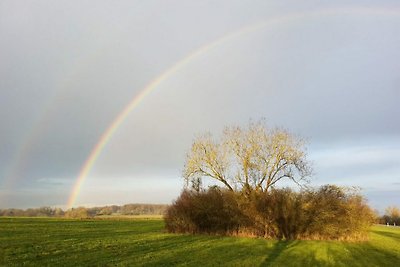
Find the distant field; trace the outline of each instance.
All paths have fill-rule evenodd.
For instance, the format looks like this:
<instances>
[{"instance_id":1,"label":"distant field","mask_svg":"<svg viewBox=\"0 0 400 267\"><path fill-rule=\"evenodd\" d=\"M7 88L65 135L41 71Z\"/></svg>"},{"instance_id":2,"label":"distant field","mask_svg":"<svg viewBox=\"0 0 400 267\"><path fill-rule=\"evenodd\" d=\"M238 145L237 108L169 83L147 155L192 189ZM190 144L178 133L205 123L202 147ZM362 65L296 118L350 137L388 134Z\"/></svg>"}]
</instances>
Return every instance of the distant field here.
<instances>
[{"instance_id":1,"label":"distant field","mask_svg":"<svg viewBox=\"0 0 400 267\"><path fill-rule=\"evenodd\" d=\"M179 265L202 266L206 265L265 266L400 266L400 229L391 227L375 226L371 229L371 236L370 241L361 243L350 243L331 241L272 241L260 239L208 236L175 235L163 232L163 221L151 219L117 220L106 219L102 220L74 220L39 218L0 218L0 266L81 266L85 265L92 266L158 266Z\"/></svg>"}]
</instances>

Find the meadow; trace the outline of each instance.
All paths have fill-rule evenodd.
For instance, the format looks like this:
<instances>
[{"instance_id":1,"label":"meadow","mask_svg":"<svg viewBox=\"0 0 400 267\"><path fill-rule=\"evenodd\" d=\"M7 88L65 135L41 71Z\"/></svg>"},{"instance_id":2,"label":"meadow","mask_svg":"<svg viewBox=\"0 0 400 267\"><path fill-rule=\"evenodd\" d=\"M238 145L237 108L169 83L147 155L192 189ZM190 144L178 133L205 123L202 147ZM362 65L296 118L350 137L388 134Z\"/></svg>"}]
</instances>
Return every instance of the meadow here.
<instances>
[{"instance_id":1,"label":"meadow","mask_svg":"<svg viewBox=\"0 0 400 267\"><path fill-rule=\"evenodd\" d=\"M256 238L228 237L217 236L169 234L164 231L164 221L159 219L125 219L121 218L115 219L107 218L99 220L77 220L46 218L0 218L0 266L166 266L216 266L220 265L235 266L400 266L400 228L381 226L373 226L370 231L370 241L362 242L317 241L279 241Z\"/></svg>"}]
</instances>

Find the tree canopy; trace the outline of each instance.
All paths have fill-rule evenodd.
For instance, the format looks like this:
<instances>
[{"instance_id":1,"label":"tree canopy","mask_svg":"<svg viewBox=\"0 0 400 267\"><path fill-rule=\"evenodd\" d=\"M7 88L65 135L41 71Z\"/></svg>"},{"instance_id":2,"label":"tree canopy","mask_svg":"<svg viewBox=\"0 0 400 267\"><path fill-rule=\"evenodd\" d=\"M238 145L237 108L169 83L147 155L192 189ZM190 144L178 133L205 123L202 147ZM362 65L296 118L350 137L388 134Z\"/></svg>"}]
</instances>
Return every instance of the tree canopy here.
<instances>
[{"instance_id":1,"label":"tree canopy","mask_svg":"<svg viewBox=\"0 0 400 267\"><path fill-rule=\"evenodd\" d=\"M299 184L306 181L311 174L311 168L306 156L305 143L303 139L290 133L285 130L276 128L272 129L267 128L263 120L255 123L250 123L246 129L238 126L228 127L223 131L222 137L218 140L208 133L200 136L195 139L187 156L183 172L183 176L187 184L197 191L201 188L203 179L207 177L220 182L227 188L232 191L240 191L247 193L254 191L266 192L276 185L276 183L283 179L287 179Z\"/></svg>"},{"instance_id":2,"label":"tree canopy","mask_svg":"<svg viewBox=\"0 0 400 267\"><path fill-rule=\"evenodd\" d=\"M368 230L374 218L373 213L362 196L353 188L346 188L333 185L326 185L318 188L304 187L299 190L291 190L284 181L291 181L301 186L307 182L312 172L306 153L305 143L303 139L283 129L266 127L264 121L259 121L244 127L226 127L220 138L215 138L209 133L196 137L186 157L183 174L187 187L167 210L164 218L168 232L185 233L204 233L253 236L282 239L318 239L341 240L365 240L368 236ZM217 183L204 189L204 179Z\"/></svg>"}]
</instances>

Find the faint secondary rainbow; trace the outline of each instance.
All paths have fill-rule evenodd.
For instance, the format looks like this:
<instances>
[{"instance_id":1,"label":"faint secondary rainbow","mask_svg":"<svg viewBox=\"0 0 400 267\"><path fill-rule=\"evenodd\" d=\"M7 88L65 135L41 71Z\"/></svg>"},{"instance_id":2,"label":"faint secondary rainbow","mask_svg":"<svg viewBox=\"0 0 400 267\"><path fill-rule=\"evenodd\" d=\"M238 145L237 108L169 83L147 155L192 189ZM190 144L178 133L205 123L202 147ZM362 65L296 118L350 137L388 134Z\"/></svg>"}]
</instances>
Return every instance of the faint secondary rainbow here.
<instances>
[{"instance_id":1,"label":"faint secondary rainbow","mask_svg":"<svg viewBox=\"0 0 400 267\"><path fill-rule=\"evenodd\" d=\"M55 118L55 111L59 108L57 104L65 95L70 87L69 82L74 80L75 76L81 72L84 67L87 67L89 59L94 58L102 54L100 48L83 57L77 58L71 65L64 74L62 79L58 80L54 85L54 91L44 102L41 106L43 108L38 111L33 121L25 132L13 154L11 157L10 163L4 171L0 180L0 188L7 190L13 190L15 183L22 179L25 174L23 170L26 170L29 163L29 157L33 152L37 143L48 128L50 124Z\"/></svg>"},{"instance_id":2,"label":"faint secondary rainbow","mask_svg":"<svg viewBox=\"0 0 400 267\"><path fill-rule=\"evenodd\" d=\"M276 26L305 19L311 19L324 16L345 15L373 15L396 16L400 16L400 9L378 8L379 9L369 8L341 8L337 9L326 9L308 12L296 13L276 17L247 26L242 27L235 31L227 34L211 42L206 44L195 50L163 72L143 88L128 104L118 115L102 135L92 150L89 156L83 165L75 182L67 203L67 208L72 208L79 194L83 184L94 164L104 148L110 140L119 127L133 110L150 94L163 82L179 70L186 66L188 63L227 41L266 27Z\"/></svg>"}]
</instances>

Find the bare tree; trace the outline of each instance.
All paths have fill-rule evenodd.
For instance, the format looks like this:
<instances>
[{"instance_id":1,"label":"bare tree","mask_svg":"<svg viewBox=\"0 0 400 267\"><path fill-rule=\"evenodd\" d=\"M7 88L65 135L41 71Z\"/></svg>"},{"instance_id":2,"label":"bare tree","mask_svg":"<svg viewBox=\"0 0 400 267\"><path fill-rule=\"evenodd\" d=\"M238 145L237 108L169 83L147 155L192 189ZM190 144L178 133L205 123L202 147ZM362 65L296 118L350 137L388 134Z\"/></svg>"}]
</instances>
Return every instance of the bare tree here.
<instances>
[{"instance_id":1,"label":"bare tree","mask_svg":"<svg viewBox=\"0 0 400 267\"><path fill-rule=\"evenodd\" d=\"M213 141L211 134L207 134L198 137L193 143L190 151L187 157L183 173L183 175L187 183L191 183L192 187L197 190L201 187L201 178L206 176L217 180L224 184L228 189L233 190L233 181L227 175L229 168L230 160L226 145L218 143Z\"/></svg>"},{"instance_id":2,"label":"bare tree","mask_svg":"<svg viewBox=\"0 0 400 267\"><path fill-rule=\"evenodd\" d=\"M390 206L385 209L385 214L390 217L394 220L398 218L400 218L400 209L394 206Z\"/></svg>"},{"instance_id":3,"label":"bare tree","mask_svg":"<svg viewBox=\"0 0 400 267\"><path fill-rule=\"evenodd\" d=\"M254 191L267 191L279 181L283 179L288 179L298 184L305 181L307 177L311 175L311 169L307 160L305 151L304 142L301 138L297 137L282 129L268 129L262 121L255 123L250 123L248 128L234 127L227 127L224 131L221 140L218 142L209 134L202 135L195 139L187 156L183 172L183 176L186 181L187 185L191 185L195 190L199 190L201 186L201 182L204 177L209 177L218 181L225 185L229 190L236 191L241 190L247 193Z\"/></svg>"}]
</instances>

